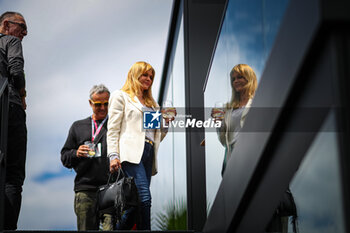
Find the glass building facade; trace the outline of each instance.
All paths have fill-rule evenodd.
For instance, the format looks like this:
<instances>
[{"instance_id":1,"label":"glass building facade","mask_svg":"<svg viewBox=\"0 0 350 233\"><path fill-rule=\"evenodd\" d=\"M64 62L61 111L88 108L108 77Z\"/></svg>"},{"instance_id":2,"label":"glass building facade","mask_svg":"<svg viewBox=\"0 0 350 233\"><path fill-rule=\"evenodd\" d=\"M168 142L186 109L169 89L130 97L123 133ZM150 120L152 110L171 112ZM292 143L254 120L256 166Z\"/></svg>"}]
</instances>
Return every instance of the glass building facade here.
<instances>
[{"instance_id":1,"label":"glass building facade","mask_svg":"<svg viewBox=\"0 0 350 233\"><path fill-rule=\"evenodd\" d=\"M321 18L328 14L319 15L318 9L325 9L339 21L349 22L346 13L335 15L336 10L346 12L350 5L341 0L332 8L327 8L330 3L321 1L305 2L297 0L230 0L226 1L186 0L173 2L180 12L173 20L179 33L170 33L176 42L169 41L169 59L164 62L163 87L159 101L172 100L175 108L185 108L188 114L192 108L204 108L202 119L209 119L213 107L218 103L227 103L231 97L230 71L237 64L248 64L255 71L258 81L258 90L247 118L247 130L239 137L223 177L221 173L225 150L218 139L217 133L206 129L202 132L172 132L163 144L161 153L167 156L162 163L167 163L167 171L153 181L152 188L154 200L154 215L165 206L167 202L171 202L174 210L178 207L177 200L187 201L187 211L194 213L203 203L194 199L191 184L204 181L205 194L197 192L198 197L205 200L205 221L197 215L187 214L187 229L206 232L256 232L268 232L267 228L276 211L285 190L290 187L297 209L299 232L345 232L350 223L346 222L349 188L345 181L349 180L347 169L350 161L345 156L349 149L344 142L350 134L343 133L346 111L342 108L334 110L334 106L345 106L344 93L341 97L334 94L344 80L341 70L349 70L340 64L347 64L349 39L338 26L337 33L345 38L341 43L339 39L326 42L332 32L319 30L325 21ZM340 52L331 43L344 47L347 52L338 55L339 61L329 56ZM294 232L290 216L287 223L280 232ZM167 200L158 206L158 200L163 200L162 187L167 189ZM306 107L311 115L301 114L300 107ZM329 86L322 84L327 77L333 78ZM203 157L205 166L199 169L193 163L203 164ZM307 128L295 128L302 121ZM201 51L206 49L205 45L210 45L211 52ZM294 18L297 11L302 17ZM204 169L195 174L192 170ZM317 113L321 106L323 114ZM190 59L197 58L197 63Z\"/></svg>"},{"instance_id":2,"label":"glass building facade","mask_svg":"<svg viewBox=\"0 0 350 233\"><path fill-rule=\"evenodd\" d=\"M299 220L299 226L300 232L333 232L346 233L343 214L342 191L339 155L339 148L337 139L335 114L333 112L328 116L321 129L312 143L292 180L290 184L290 188L295 200L297 207Z\"/></svg>"},{"instance_id":3,"label":"glass building facade","mask_svg":"<svg viewBox=\"0 0 350 233\"><path fill-rule=\"evenodd\" d=\"M239 0L230 0L228 4L215 52L204 94L205 102L205 108L209 109L215 106L215 103L226 103L230 101L232 90L230 82L230 73L233 67L238 64L246 64L253 68L259 81L282 19L285 11L288 4L288 0L279 1L267 0L251 0L247 1ZM221 175L222 163L224 155L224 148L217 139L217 135L208 129L205 136L206 140L206 150L207 198L209 203L212 203L214 199L221 180ZM210 110L205 112L209 114Z\"/></svg>"}]
</instances>

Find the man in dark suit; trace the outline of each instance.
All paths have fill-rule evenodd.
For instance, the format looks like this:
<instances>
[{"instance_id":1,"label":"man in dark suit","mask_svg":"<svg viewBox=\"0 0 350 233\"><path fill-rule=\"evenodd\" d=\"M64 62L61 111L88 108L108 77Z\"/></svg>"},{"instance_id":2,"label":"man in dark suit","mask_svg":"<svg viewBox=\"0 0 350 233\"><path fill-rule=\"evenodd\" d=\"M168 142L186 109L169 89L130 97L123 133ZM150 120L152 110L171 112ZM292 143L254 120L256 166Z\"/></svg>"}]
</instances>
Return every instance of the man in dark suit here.
<instances>
[{"instance_id":1,"label":"man in dark suit","mask_svg":"<svg viewBox=\"0 0 350 233\"><path fill-rule=\"evenodd\" d=\"M113 230L114 222L113 216L109 214L99 215L96 210L97 198L97 193L98 187L107 183L109 171L109 160L107 156L107 149L106 138L108 114L108 103L110 92L103 84L95 85L90 91L90 97L89 102L93 112L92 116L85 119L74 122L70 129L67 140L61 151L61 161L65 167L74 169L76 173L74 188L75 193L74 210L77 217L77 224L78 230L99 230L100 216L104 230Z\"/></svg>"}]
</instances>

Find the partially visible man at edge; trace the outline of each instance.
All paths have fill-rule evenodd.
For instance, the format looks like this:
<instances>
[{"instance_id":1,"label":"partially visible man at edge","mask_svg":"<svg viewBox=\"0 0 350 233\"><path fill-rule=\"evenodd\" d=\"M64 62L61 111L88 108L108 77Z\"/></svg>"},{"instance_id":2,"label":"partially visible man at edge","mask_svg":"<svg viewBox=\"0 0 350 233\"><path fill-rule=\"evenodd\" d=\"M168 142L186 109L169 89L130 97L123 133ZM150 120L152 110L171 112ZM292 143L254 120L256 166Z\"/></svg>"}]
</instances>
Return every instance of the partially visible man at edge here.
<instances>
[{"instance_id":1,"label":"partially visible man at edge","mask_svg":"<svg viewBox=\"0 0 350 233\"><path fill-rule=\"evenodd\" d=\"M25 177L25 168L27 139L26 116L25 110L26 106L25 98L26 96L24 70L24 61L21 41L27 34L27 26L24 18L19 12L5 12L0 17L0 70L1 76L8 79L9 87L9 104L8 127L7 152L6 161L5 195L4 230L16 230L21 206L22 194L22 188Z\"/></svg>"}]
</instances>

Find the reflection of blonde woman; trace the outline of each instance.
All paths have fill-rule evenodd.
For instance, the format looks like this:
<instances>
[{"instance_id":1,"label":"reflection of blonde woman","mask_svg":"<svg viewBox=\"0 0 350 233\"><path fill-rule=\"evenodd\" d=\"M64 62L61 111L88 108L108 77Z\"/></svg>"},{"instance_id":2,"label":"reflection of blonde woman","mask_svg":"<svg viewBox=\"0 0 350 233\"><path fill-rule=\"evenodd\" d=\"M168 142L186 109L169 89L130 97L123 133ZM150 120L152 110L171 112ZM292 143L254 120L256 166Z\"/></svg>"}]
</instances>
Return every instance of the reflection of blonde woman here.
<instances>
[{"instance_id":1,"label":"reflection of blonde woman","mask_svg":"<svg viewBox=\"0 0 350 233\"><path fill-rule=\"evenodd\" d=\"M251 67L245 64L239 64L234 66L230 73L230 77L232 90L232 94L231 101L226 104L226 110L222 125L218 132L218 136L221 143L225 148L225 155L223 163L222 172L223 175L227 162L229 159L235 143L237 140L239 132L243 126L244 120L247 114L256 90L257 86L257 81L255 73Z\"/></svg>"},{"instance_id":2,"label":"reflection of blonde woman","mask_svg":"<svg viewBox=\"0 0 350 233\"><path fill-rule=\"evenodd\" d=\"M160 106L153 100L151 89L154 80L155 72L152 66L145 62L136 62L130 69L125 83L122 89L113 92L110 98L107 143L108 155L110 158L110 171L115 173L121 166L127 176L131 176L135 178L135 182L137 187L140 201L139 212L134 208L127 209L117 227L118 230L130 230L136 221L138 230L150 230L151 193L150 188L151 176L157 174L157 152L160 142L164 137L166 132L156 129L142 129L143 115L143 110L153 111Z\"/></svg>"}]
</instances>

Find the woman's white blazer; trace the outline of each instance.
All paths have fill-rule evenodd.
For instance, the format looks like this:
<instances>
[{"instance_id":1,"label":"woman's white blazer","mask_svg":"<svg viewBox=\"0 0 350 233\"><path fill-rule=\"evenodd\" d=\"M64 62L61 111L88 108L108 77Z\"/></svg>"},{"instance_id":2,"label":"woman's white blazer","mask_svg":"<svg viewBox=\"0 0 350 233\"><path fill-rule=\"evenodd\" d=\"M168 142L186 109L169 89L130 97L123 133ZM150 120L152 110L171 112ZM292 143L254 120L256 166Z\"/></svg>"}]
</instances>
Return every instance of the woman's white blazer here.
<instances>
[{"instance_id":1,"label":"woman's white blazer","mask_svg":"<svg viewBox=\"0 0 350 233\"><path fill-rule=\"evenodd\" d=\"M108 155L115 153L119 154L121 163L125 161L136 164L140 163L143 153L145 141L145 131L143 128L143 113L142 108L143 106L136 96L133 101L128 94L121 90L117 90L112 93L109 100L109 108L108 113L109 113L107 137L107 151ZM166 133L159 129L156 129L154 137L154 156L152 170L152 175L157 174L157 153L159 146L161 140L165 137Z\"/></svg>"}]
</instances>

